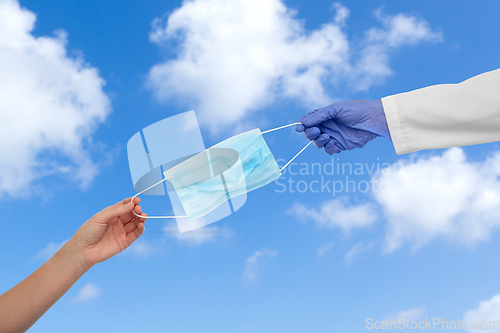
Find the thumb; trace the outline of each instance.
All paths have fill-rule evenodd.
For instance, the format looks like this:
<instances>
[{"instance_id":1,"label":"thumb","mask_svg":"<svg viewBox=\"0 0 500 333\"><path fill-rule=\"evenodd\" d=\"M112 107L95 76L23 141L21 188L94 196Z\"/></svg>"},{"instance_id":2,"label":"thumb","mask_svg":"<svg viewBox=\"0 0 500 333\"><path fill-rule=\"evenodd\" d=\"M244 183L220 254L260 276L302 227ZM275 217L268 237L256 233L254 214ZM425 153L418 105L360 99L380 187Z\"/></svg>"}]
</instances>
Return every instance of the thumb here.
<instances>
[{"instance_id":1,"label":"thumb","mask_svg":"<svg viewBox=\"0 0 500 333\"><path fill-rule=\"evenodd\" d=\"M334 109L333 104L329 106L315 110L309 113L302 117L299 121L306 127L311 127L316 126L327 120L333 119L332 118L332 110Z\"/></svg>"},{"instance_id":2,"label":"thumb","mask_svg":"<svg viewBox=\"0 0 500 333\"><path fill-rule=\"evenodd\" d=\"M115 218L129 213L131 212L135 205L134 203L129 200L131 199L126 199L122 201L115 204L104 209L99 213L98 212L99 218L100 221L101 219L101 222L106 222L106 223Z\"/></svg>"}]
</instances>

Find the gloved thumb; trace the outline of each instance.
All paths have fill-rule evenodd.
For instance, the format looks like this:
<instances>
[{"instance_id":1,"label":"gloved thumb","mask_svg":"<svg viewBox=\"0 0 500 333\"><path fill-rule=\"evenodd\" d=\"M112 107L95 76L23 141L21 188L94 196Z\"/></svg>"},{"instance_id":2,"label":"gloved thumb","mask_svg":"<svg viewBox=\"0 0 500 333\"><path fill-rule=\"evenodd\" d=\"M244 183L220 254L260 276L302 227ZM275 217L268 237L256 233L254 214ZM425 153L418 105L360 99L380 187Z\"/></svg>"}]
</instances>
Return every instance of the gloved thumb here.
<instances>
[{"instance_id":1,"label":"gloved thumb","mask_svg":"<svg viewBox=\"0 0 500 333\"><path fill-rule=\"evenodd\" d=\"M316 126L327 120L331 120L332 118L332 105L329 106L315 110L305 115L298 120L298 122L301 122L305 128Z\"/></svg>"}]
</instances>

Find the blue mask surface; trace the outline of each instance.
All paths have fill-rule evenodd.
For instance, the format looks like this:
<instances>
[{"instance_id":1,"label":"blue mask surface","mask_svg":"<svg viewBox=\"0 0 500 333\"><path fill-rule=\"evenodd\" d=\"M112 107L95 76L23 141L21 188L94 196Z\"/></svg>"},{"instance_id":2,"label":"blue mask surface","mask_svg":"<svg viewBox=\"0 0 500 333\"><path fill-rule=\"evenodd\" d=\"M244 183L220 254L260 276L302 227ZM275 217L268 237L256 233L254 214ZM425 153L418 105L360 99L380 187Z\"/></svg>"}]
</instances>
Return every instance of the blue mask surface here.
<instances>
[{"instance_id":1,"label":"blue mask surface","mask_svg":"<svg viewBox=\"0 0 500 333\"><path fill-rule=\"evenodd\" d=\"M271 182L281 176L281 172L272 153L258 128L250 131L234 136L210 148L164 172L165 178L171 182L175 189L189 219L195 219L205 215L230 198L254 190Z\"/></svg>"}]
</instances>

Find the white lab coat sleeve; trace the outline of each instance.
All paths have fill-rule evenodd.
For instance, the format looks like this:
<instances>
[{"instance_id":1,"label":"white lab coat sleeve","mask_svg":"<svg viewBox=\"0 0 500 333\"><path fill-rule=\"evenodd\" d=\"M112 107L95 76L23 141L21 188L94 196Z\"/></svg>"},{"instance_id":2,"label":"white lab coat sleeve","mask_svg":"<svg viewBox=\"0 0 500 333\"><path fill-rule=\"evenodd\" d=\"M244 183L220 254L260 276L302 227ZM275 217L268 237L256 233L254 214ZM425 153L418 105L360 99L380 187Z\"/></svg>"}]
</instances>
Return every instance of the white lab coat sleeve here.
<instances>
[{"instance_id":1,"label":"white lab coat sleeve","mask_svg":"<svg viewBox=\"0 0 500 333\"><path fill-rule=\"evenodd\" d=\"M431 149L461 146L500 141L500 68L474 77L457 84L447 84L431 86L413 91L385 97L382 101L393 143L397 154L403 154L425 149Z\"/></svg>"}]
</instances>

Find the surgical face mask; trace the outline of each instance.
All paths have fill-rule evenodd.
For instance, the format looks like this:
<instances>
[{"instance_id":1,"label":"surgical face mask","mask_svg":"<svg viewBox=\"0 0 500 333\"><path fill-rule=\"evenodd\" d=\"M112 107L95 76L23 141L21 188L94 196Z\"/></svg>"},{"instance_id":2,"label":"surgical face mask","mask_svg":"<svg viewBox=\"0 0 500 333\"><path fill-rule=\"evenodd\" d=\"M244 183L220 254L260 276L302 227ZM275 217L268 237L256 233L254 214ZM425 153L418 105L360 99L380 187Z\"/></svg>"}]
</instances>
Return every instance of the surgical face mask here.
<instances>
[{"instance_id":1,"label":"surgical face mask","mask_svg":"<svg viewBox=\"0 0 500 333\"><path fill-rule=\"evenodd\" d=\"M274 157L262 135L279 129L299 124L298 122L262 132L258 128L232 137L213 146L164 172L164 179L136 194L135 197L167 180L173 185L187 216L150 216L146 218L173 218L186 217L192 220L199 218L207 214L229 199L247 192L254 190L271 182L281 176L281 171L289 165L312 141L310 142L283 167L279 168Z\"/></svg>"}]
</instances>

